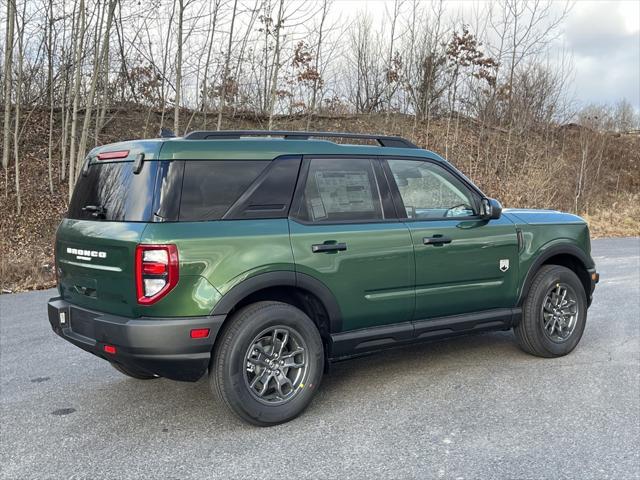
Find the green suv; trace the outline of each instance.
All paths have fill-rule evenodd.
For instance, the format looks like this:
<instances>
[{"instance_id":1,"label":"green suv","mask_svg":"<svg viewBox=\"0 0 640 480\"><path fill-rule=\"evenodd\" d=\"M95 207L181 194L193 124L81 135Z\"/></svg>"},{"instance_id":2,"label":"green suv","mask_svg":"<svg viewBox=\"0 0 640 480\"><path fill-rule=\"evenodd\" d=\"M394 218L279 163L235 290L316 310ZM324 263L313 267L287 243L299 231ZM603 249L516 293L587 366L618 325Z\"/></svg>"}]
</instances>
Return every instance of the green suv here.
<instances>
[{"instance_id":1,"label":"green suv","mask_svg":"<svg viewBox=\"0 0 640 480\"><path fill-rule=\"evenodd\" d=\"M121 373L139 379L199 380L207 371L212 389L233 412L252 424L269 425L288 421L301 413L310 402L330 362L399 345L481 331L513 329L523 350L542 357L556 357L572 352L582 336L597 276L591 255L587 223L577 216L548 210L504 210L444 159L399 137L316 132L252 131L197 132L180 137L123 142L95 148L86 158L67 213L56 234L56 262L59 296L48 301L49 320L55 333L79 347L110 362ZM335 143L337 137L356 144Z\"/></svg>"}]
</instances>

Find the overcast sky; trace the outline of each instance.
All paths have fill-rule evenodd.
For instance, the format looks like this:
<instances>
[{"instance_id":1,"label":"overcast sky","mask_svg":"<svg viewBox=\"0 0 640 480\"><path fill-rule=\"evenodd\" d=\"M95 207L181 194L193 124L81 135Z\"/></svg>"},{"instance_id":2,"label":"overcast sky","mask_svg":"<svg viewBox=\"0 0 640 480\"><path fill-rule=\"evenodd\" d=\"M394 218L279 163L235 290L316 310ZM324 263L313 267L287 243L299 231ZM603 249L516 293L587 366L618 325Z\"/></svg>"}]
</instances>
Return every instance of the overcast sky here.
<instances>
[{"instance_id":1,"label":"overcast sky","mask_svg":"<svg viewBox=\"0 0 640 480\"><path fill-rule=\"evenodd\" d=\"M573 52L575 63L575 97L583 102L613 102L622 97L627 98L634 106L636 110L640 110L640 1L636 0L614 2L594 1L577 1L571 11L564 27L564 42L568 49Z\"/></svg>"},{"instance_id":2,"label":"overcast sky","mask_svg":"<svg viewBox=\"0 0 640 480\"><path fill-rule=\"evenodd\" d=\"M603 1L599 0L575 0L565 21L561 26L561 36L556 40L557 51L564 47L574 58L573 87L575 99L579 104L598 103L615 103L623 97L630 101L636 110L640 112L640 0ZM340 16L355 16L358 11L365 10L378 21L385 22L388 12L393 11L393 0L335 0L333 12ZM445 2L451 17L456 16L455 12L461 12L462 17L481 1L450 0ZM559 9L564 6L564 2L556 2Z\"/></svg>"}]
</instances>

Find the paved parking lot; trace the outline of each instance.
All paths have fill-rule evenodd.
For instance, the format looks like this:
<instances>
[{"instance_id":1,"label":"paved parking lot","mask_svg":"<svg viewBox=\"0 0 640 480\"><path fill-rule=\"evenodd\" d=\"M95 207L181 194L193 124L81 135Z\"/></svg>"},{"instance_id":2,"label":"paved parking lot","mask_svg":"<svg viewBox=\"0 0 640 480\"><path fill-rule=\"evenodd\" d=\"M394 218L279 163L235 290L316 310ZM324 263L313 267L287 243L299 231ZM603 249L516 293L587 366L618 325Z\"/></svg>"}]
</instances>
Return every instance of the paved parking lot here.
<instances>
[{"instance_id":1,"label":"paved parking lot","mask_svg":"<svg viewBox=\"0 0 640 480\"><path fill-rule=\"evenodd\" d=\"M158 380L142 382L123 377L104 362L54 336L46 318L46 301L55 291L46 291L0 296L0 436L0 478L272 478L389 478L640 479L640 238L594 240L593 253L602 277L581 345L574 353L561 359L545 360L526 355L517 348L511 332L492 333L407 348L336 364L306 414L287 424L262 430L239 422L211 397L206 379L193 384Z\"/></svg>"}]
</instances>

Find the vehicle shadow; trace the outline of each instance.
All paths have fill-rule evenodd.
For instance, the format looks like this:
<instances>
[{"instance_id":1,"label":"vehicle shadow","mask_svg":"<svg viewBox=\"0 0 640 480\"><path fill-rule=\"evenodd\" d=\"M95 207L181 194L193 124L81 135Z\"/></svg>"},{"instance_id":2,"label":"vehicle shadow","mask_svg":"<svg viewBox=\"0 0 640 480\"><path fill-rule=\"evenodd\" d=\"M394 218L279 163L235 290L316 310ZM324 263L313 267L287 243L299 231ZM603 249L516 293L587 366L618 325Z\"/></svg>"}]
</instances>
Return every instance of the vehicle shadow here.
<instances>
[{"instance_id":1,"label":"vehicle shadow","mask_svg":"<svg viewBox=\"0 0 640 480\"><path fill-rule=\"evenodd\" d=\"M384 402L389 399L400 401L397 392L409 387L416 394L423 389L425 396L445 378L457 375L463 384L467 368L489 372L510 362L525 361L529 357L519 350L511 332L492 332L460 337L386 350L365 356L333 363L324 378L315 399L305 414L294 422L321 422L339 411L354 409L354 415L368 401ZM91 403L91 416L95 418L112 418L113 403L130 406L128 415L135 415L137 426L157 432L158 436L195 434L199 431L235 431L255 428L235 418L211 392L207 376L194 383L176 382L164 379L141 381L125 378L114 371L107 384L96 391L96 401ZM107 390L112 401L102 401ZM123 423L122 428L131 428L129 424Z\"/></svg>"}]
</instances>

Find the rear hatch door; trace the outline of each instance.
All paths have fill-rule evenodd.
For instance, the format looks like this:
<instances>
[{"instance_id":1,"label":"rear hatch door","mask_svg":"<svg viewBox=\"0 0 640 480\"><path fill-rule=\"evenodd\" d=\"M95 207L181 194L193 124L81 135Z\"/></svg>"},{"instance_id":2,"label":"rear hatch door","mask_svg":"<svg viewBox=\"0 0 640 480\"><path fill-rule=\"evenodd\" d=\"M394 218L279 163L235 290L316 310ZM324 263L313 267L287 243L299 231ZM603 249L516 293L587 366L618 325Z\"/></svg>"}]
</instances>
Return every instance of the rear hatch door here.
<instances>
[{"instance_id":1,"label":"rear hatch door","mask_svg":"<svg viewBox=\"0 0 640 480\"><path fill-rule=\"evenodd\" d=\"M93 151L89 155L78 178L67 216L58 228L56 239L56 260L59 292L64 299L76 305L118 315L134 317L137 308L135 277L135 249L148 222L152 221L154 213L154 193L159 172L162 162L153 161L162 143L157 141L142 141L109 145ZM136 174L136 160L144 153L144 161ZM105 156L108 160L98 160L101 152L112 153ZM112 152L120 152L119 157Z\"/></svg>"}]
</instances>

